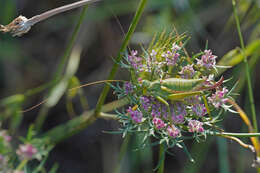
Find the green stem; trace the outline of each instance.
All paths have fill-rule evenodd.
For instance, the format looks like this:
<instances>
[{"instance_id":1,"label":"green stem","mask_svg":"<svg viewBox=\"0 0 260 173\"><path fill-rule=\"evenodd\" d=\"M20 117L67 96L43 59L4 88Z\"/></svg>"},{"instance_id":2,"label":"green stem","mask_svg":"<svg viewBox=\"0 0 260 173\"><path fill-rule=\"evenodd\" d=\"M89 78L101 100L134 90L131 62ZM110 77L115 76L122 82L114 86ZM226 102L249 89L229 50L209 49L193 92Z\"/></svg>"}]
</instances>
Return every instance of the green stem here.
<instances>
[{"instance_id":1,"label":"green stem","mask_svg":"<svg viewBox=\"0 0 260 173\"><path fill-rule=\"evenodd\" d=\"M125 137L123 142L120 148L118 163L116 166L115 171L113 172L117 173L120 173L122 162L125 155L127 151L128 146L130 139L130 135L128 134L127 133L126 137Z\"/></svg>"},{"instance_id":2,"label":"green stem","mask_svg":"<svg viewBox=\"0 0 260 173\"><path fill-rule=\"evenodd\" d=\"M254 127L254 131L257 132L258 130L256 115L255 106L254 102L252 86L251 81L249 65L248 66L247 58L245 52L245 48L243 38L240 27L240 24L237 12L236 5L236 1L234 0L232 0L233 10L234 15L236 23L236 25L239 37L242 50L244 65L245 65L246 75L248 88L249 98L250 106L252 114L253 125Z\"/></svg>"},{"instance_id":3,"label":"green stem","mask_svg":"<svg viewBox=\"0 0 260 173\"><path fill-rule=\"evenodd\" d=\"M165 153L164 144L160 144L159 154L159 158L158 158L160 163L158 164L160 164L158 169L157 173L164 173L164 167L165 157Z\"/></svg>"},{"instance_id":4,"label":"green stem","mask_svg":"<svg viewBox=\"0 0 260 173\"><path fill-rule=\"evenodd\" d=\"M18 166L18 167L15 169L19 171L23 169L23 168L27 163L29 160L28 159L24 159Z\"/></svg>"},{"instance_id":5,"label":"green stem","mask_svg":"<svg viewBox=\"0 0 260 173\"><path fill-rule=\"evenodd\" d=\"M127 33L120 49L117 56L116 61L113 66L108 77L108 80L110 80L114 79L115 76L118 68L118 63L116 63L122 60L123 54L126 49L129 42L132 36L139 21L144 9L147 2L147 0L141 0L139 4L138 8L134 17ZM107 95L109 91L110 87L108 84L106 84L103 89L101 94L98 100L95 111L95 116L98 116L105 101Z\"/></svg>"}]
</instances>

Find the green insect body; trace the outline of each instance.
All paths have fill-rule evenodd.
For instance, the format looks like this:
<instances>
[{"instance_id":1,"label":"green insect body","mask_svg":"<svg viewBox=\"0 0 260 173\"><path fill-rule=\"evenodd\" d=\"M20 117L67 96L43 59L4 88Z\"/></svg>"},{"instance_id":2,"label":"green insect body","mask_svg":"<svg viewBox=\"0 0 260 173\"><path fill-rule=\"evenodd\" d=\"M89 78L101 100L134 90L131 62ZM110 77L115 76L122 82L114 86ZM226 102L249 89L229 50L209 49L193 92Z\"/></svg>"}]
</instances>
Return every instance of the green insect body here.
<instances>
[{"instance_id":1,"label":"green insect body","mask_svg":"<svg viewBox=\"0 0 260 173\"><path fill-rule=\"evenodd\" d=\"M155 81L151 82L147 80L143 80L142 82L144 89L144 94L147 95L151 95L153 96L159 101L168 107L168 110L170 114L170 110L169 103L166 101L184 101L185 98L192 96L199 95L203 95L203 90L206 90L211 88L203 86L204 79L187 79L173 78L169 78L164 80L159 81Z\"/></svg>"},{"instance_id":2,"label":"green insect body","mask_svg":"<svg viewBox=\"0 0 260 173\"><path fill-rule=\"evenodd\" d=\"M160 99L161 102L162 99L167 100L177 101L181 101L185 98L190 96L203 94L202 93L202 91L198 91L196 90L202 86L201 84L206 80L202 79L186 79L174 78L170 78L164 80L151 82L146 80L143 80L143 86L145 87L149 94L150 94Z\"/></svg>"},{"instance_id":3,"label":"green insect body","mask_svg":"<svg viewBox=\"0 0 260 173\"><path fill-rule=\"evenodd\" d=\"M202 79L187 79L173 78L169 78L161 81L161 85L169 89L176 91L193 91L200 86L202 86L199 84L201 84L206 80Z\"/></svg>"}]
</instances>

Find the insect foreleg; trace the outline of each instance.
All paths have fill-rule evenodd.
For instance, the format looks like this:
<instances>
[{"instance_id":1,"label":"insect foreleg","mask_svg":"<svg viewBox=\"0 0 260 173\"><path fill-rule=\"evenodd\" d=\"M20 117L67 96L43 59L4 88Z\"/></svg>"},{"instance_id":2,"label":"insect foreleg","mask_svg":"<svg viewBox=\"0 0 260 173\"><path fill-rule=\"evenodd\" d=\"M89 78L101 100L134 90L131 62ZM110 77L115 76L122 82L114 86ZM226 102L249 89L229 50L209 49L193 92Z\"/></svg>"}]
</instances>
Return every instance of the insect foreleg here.
<instances>
[{"instance_id":1,"label":"insect foreleg","mask_svg":"<svg viewBox=\"0 0 260 173\"><path fill-rule=\"evenodd\" d=\"M168 102L163 98L159 96L155 96L156 99L160 102L167 106L168 112L170 116L171 114L170 107Z\"/></svg>"},{"instance_id":2,"label":"insect foreleg","mask_svg":"<svg viewBox=\"0 0 260 173\"><path fill-rule=\"evenodd\" d=\"M162 103L168 107L169 107L169 105L167 101L161 97L159 96L155 96L155 97L158 101Z\"/></svg>"}]
</instances>

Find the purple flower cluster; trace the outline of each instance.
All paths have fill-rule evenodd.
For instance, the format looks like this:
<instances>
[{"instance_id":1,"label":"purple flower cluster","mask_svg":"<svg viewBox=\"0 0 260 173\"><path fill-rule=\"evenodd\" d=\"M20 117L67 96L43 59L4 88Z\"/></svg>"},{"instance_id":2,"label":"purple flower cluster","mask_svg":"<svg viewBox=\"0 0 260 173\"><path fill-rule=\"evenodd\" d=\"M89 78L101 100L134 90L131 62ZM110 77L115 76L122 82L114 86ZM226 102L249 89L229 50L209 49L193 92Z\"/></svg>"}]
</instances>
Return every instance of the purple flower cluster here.
<instances>
[{"instance_id":1,"label":"purple flower cluster","mask_svg":"<svg viewBox=\"0 0 260 173\"><path fill-rule=\"evenodd\" d=\"M33 145L29 144L23 144L22 146L21 144L16 152L18 156L19 155L22 159L32 159L32 158L37 152L37 150Z\"/></svg>"},{"instance_id":2,"label":"purple flower cluster","mask_svg":"<svg viewBox=\"0 0 260 173\"><path fill-rule=\"evenodd\" d=\"M3 137L5 143L10 143L10 142L12 139L12 137L8 135L6 130L2 130L1 132L0 130L0 136Z\"/></svg>"},{"instance_id":3,"label":"purple flower cluster","mask_svg":"<svg viewBox=\"0 0 260 173\"><path fill-rule=\"evenodd\" d=\"M127 111L133 125L133 130L139 131L142 130L148 136L154 136L159 140L165 140L168 144L181 142L177 138L188 133L185 132L194 133L193 138L200 136L206 135L205 131L211 130L213 121L206 116L208 112L202 94L207 95L207 99L209 104L209 108L215 111L214 108L221 108L228 110L230 105L225 105L227 98L227 94L228 90L225 88L221 89L222 81L216 83L212 70L216 68L216 60L217 56L213 55L211 50L205 50L198 59L190 58L185 59L185 53L178 44L174 43L169 46L170 39L158 44L153 45L139 57L137 51L132 51L128 57L128 61L135 73L132 73L134 79L139 79L131 83L125 83L124 91L131 103L135 103L135 107L130 107ZM129 120L122 119L122 124L127 124ZM216 92L214 93L215 88Z\"/></svg>"},{"instance_id":4,"label":"purple flower cluster","mask_svg":"<svg viewBox=\"0 0 260 173\"><path fill-rule=\"evenodd\" d=\"M188 123L188 128L189 132L195 133L194 132L200 133L199 132L201 133L204 132L203 123L197 120L190 120Z\"/></svg>"},{"instance_id":5,"label":"purple flower cluster","mask_svg":"<svg viewBox=\"0 0 260 173\"><path fill-rule=\"evenodd\" d=\"M184 123L184 118L187 114L186 107L187 106L182 103L179 102L175 103L175 104L171 106L172 119L175 124L180 124Z\"/></svg>"},{"instance_id":6,"label":"purple flower cluster","mask_svg":"<svg viewBox=\"0 0 260 173\"><path fill-rule=\"evenodd\" d=\"M188 79L192 79L193 75L194 77L195 71L193 68L193 63L192 65L188 65L184 66L180 72L178 73L180 74L182 78Z\"/></svg>"},{"instance_id":7,"label":"purple flower cluster","mask_svg":"<svg viewBox=\"0 0 260 173\"><path fill-rule=\"evenodd\" d=\"M211 97L208 97L208 101L216 108L220 108L219 107L224 105L227 101L229 99L225 98L225 97L228 92L229 91L225 88L221 89L223 90L217 90L214 94L213 93Z\"/></svg>"},{"instance_id":8,"label":"purple flower cluster","mask_svg":"<svg viewBox=\"0 0 260 173\"><path fill-rule=\"evenodd\" d=\"M131 55L128 55L128 60L131 66L138 72L142 71L143 64L142 63L143 58L142 60L142 58L137 56L138 52L136 50L132 50L131 53Z\"/></svg>"},{"instance_id":9,"label":"purple flower cluster","mask_svg":"<svg viewBox=\"0 0 260 173\"><path fill-rule=\"evenodd\" d=\"M155 117L154 117L152 121L154 125L157 129L162 129L162 128L166 127L166 125L162 119Z\"/></svg>"},{"instance_id":10,"label":"purple flower cluster","mask_svg":"<svg viewBox=\"0 0 260 173\"><path fill-rule=\"evenodd\" d=\"M143 116L142 112L141 112L130 107L129 108L127 111L130 115L132 119L135 123L141 123L142 121Z\"/></svg>"},{"instance_id":11,"label":"purple flower cluster","mask_svg":"<svg viewBox=\"0 0 260 173\"><path fill-rule=\"evenodd\" d=\"M140 97L141 104L144 110L147 111L150 109L151 105L151 97L143 96Z\"/></svg>"},{"instance_id":12,"label":"purple flower cluster","mask_svg":"<svg viewBox=\"0 0 260 173\"><path fill-rule=\"evenodd\" d=\"M167 51L167 52L162 54L162 57L164 57L167 65L170 66L174 66L176 63L180 55L181 54L177 53L171 51Z\"/></svg>"},{"instance_id":13,"label":"purple flower cluster","mask_svg":"<svg viewBox=\"0 0 260 173\"><path fill-rule=\"evenodd\" d=\"M216 60L217 56L213 55L212 56L212 51L210 50L205 50L204 53L205 54L201 56L201 59L197 59L197 65L202 66L200 67L205 67L206 69L210 69L214 68L215 64L216 64Z\"/></svg>"},{"instance_id":14,"label":"purple flower cluster","mask_svg":"<svg viewBox=\"0 0 260 173\"><path fill-rule=\"evenodd\" d=\"M167 129L168 135L174 138L181 136L181 132L180 131L176 126L172 125L170 126L168 126Z\"/></svg>"},{"instance_id":15,"label":"purple flower cluster","mask_svg":"<svg viewBox=\"0 0 260 173\"><path fill-rule=\"evenodd\" d=\"M192 110L196 115L200 117L205 115L207 112L207 110L204 104L194 104L196 105L192 105Z\"/></svg>"},{"instance_id":16,"label":"purple flower cluster","mask_svg":"<svg viewBox=\"0 0 260 173\"><path fill-rule=\"evenodd\" d=\"M152 111L151 112L152 117L158 117L163 116L161 117L167 118L168 111L167 110L167 106L161 103L155 99L156 98L145 96L141 96L143 97L140 97L141 104L144 110L148 112L148 111Z\"/></svg>"},{"instance_id":17,"label":"purple flower cluster","mask_svg":"<svg viewBox=\"0 0 260 173\"><path fill-rule=\"evenodd\" d=\"M127 95L133 92L133 84L132 86L131 82L125 82L124 87L125 94Z\"/></svg>"}]
</instances>

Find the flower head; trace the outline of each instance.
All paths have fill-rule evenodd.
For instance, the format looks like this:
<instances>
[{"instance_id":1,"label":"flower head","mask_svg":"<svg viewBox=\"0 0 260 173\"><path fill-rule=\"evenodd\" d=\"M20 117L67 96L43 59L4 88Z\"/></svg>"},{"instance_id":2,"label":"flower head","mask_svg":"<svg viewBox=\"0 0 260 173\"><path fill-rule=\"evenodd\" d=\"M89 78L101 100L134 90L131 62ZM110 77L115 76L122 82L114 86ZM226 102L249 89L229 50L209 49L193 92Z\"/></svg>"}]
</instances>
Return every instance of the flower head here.
<instances>
[{"instance_id":1,"label":"flower head","mask_svg":"<svg viewBox=\"0 0 260 173\"><path fill-rule=\"evenodd\" d=\"M20 145L18 150L16 151L17 155L19 155L21 158L26 159L32 159L32 158L37 152L37 150L33 145L29 144L24 144Z\"/></svg>"},{"instance_id":2,"label":"flower head","mask_svg":"<svg viewBox=\"0 0 260 173\"><path fill-rule=\"evenodd\" d=\"M124 89L126 95L127 95L133 92L133 87L131 83L132 82L125 82L124 87L125 91Z\"/></svg>"},{"instance_id":3,"label":"flower head","mask_svg":"<svg viewBox=\"0 0 260 173\"><path fill-rule=\"evenodd\" d=\"M201 59L197 59L197 65L202 66L200 67L205 67L206 69L210 69L214 68L215 64L216 64L216 60L217 56L213 55L212 56L212 51L210 50L205 50L204 53L205 54L201 56Z\"/></svg>"},{"instance_id":4,"label":"flower head","mask_svg":"<svg viewBox=\"0 0 260 173\"><path fill-rule=\"evenodd\" d=\"M192 133L197 132L198 134L198 132L202 133L200 132L204 132L203 123L197 120L190 120L188 123L188 128L189 132L194 132Z\"/></svg>"},{"instance_id":5,"label":"flower head","mask_svg":"<svg viewBox=\"0 0 260 173\"><path fill-rule=\"evenodd\" d=\"M8 135L6 130L2 130L1 132L0 130L0 136L3 137L4 141L7 143L9 143L12 139L12 137Z\"/></svg>"},{"instance_id":6,"label":"flower head","mask_svg":"<svg viewBox=\"0 0 260 173\"><path fill-rule=\"evenodd\" d=\"M172 112L172 119L175 124L180 124L184 123L184 118L187 114L186 110L186 106L182 103L179 102L175 103L172 107L171 114Z\"/></svg>"},{"instance_id":7,"label":"flower head","mask_svg":"<svg viewBox=\"0 0 260 173\"><path fill-rule=\"evenodd\" d=\"M153 123L157 129L161 129L165 127L166 127L166 125L163 120L162 120L159 118L155 117L155 119L154 117L152 121Z\"/></svg>"},{"instance_id":8,"label":"flower head","mask_svg":"<svg viewBox=\"0 0 260 173\"><path fill-rule=\"evenodd\" d=\"M181 134L180 130L175 126L173 125L169 126L167 128L168 135L174 138L179 137Z\"/></svg>"},{"instance_id":9,"label":"flower head","mask_svg":"<svg viewBox=\"0 0 260 173\"><path fill-rule=\"evenodd\" d=\"M178 73L181 74L181 77L186 79L190 79L194 76L195 72L195 70L193 68L193 63L192 65L188 65L184 66L180 72Z\"/></svg>"},{"instance_id":10,"label":"flower head","mask_svg":"<svg viewBox=\"0 0 260 173\"><path fill-rule=\"evenodd\" d=\"M138 52L136 50L132 50L130 55L128 55L128 60L131 66L138 72L142 71L142 65L143 67L142 62L143 59L142 58L137 56Z\"/></svg>"},{"instance_id":11,"label":"flower head","mask_svg":"<svg viewBox=\"0 0 260 173\"><path fill-rule=\"evenodd\" d=\"M152 105L151 113L152 117L157 117L161 116L161 112L160 109L161 105L158 101L154 101Z\"/></svg>"},{"instance_id":12,"label":"flower head","mask_svg":"<svg viewBox=\"0 0 260 173\"><path fill-rule=\"evenodd\" d=\"M227 101L229 99L225 98L225 96L228 91L226 88L221 89L223 90L217 90L214 94L213 93L211 97L208 97L208 101L216 108L220 108L219 107L224 105Z\"/></svg>"},{"instance_id":13,"label":"flower head","mask_svg":"<svg viewBox=\"0 0 260 173\"><path fill-rule=\"evenodd\" d=\"M168 51L164 53L163 52L162 57L164 57L167 65L170 66L174 66L176 63L180 55L181 54L170 51Z\"/></svg>"},{"instance_id":14,"label":"flower head","mask_svg":"<svg viewBox=\"0 0 260 173\"><path fill-rule=\"evenodd\" d=\"M204 116L207 112L207 110L204 104L196 104L192 106L192 111L198 116Z\"/></svg>"},{"instance_id":15,"label":"flower head","mask_svg":"<svg viewBox=\"0 0 260 173\"><path fill-rule=\"evenodd\" d=\"M172 46L171 50L174 52L176 52L180 50L182 48L175 43L173 43Z\"/></svg>"},{"instance_id":16,"label":"flower head","mask_svg":"<svg viewBox=\"0 0 260 173\"><path fill-rule=\"evenodd\" d=\"M140 99L142 106L145 111L148 111L149 110L151 106L152 98L150 97L145 96L141 96Z\"/></svg>"}]
</instances>

